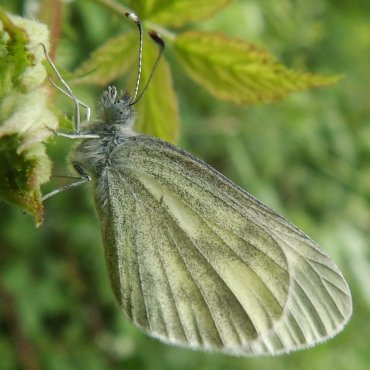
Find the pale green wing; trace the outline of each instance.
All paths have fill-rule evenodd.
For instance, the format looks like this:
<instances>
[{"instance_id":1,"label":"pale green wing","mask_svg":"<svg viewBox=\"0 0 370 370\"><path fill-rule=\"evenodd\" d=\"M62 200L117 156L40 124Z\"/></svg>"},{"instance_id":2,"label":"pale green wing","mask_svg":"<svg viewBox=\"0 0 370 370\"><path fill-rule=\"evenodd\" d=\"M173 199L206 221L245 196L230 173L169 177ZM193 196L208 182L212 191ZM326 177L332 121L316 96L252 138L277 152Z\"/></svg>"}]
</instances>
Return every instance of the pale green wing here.
<instances>
[{"instance_id":1,"label":"pale green wing","mask_svg":"<svg viewBox=\"0 0 370 370\"><path fill-rule=\"evenodd\" d=\"M334 262L322 252L316 244L290 223L195 157L165 142L145 136L136 136L128 139L114 151L111 160L112 166L97 179L96 203L101 222L110 278L118 301L131 320L150 334L167 342L185 346L248 355L283 353L313 345L336 334L350 317L352 308L351 297L347 284Z\"/></svg>"}]
</instances>

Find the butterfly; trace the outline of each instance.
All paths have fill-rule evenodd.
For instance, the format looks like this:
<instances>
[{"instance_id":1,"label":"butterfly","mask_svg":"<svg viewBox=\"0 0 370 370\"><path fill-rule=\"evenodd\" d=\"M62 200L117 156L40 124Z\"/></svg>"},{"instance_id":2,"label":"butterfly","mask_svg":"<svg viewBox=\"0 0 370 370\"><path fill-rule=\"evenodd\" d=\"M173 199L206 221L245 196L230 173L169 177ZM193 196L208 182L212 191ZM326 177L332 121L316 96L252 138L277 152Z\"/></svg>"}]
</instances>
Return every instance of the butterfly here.
<instances>
[{"instance_id":1,"label":"butterfly","mask_svg":"<svg viewBox=\"0 0 370 370\"><path fill-rule=\"evenodd\" d=\"M64 136L82 139L73 156L74 166L81 176L81 180L73 186L92 180L96 208L100 223L109 276L115 296L128 319L150 335L163 341L185 347L243 355L267 355L284 353L312 346L325 340L340 332L351 315L352 305L350 290L340 270L316 243L295 226L201 160L189 153L163 140L137 133L133 128L135 117L133 106L137 101L138 83L133 97L119 94L115 87L108 87L101 97L101 119L88 125L85 132ZM77 105L84 105L72 95L65 82L66 94L74 99ZM142 36L140 20L130 12L129 17L137 23ZM162 47L163 43L157 34L152 34L153 39ZM56 194L60 188L43 198Z\"/></svg>"}]
</instances>

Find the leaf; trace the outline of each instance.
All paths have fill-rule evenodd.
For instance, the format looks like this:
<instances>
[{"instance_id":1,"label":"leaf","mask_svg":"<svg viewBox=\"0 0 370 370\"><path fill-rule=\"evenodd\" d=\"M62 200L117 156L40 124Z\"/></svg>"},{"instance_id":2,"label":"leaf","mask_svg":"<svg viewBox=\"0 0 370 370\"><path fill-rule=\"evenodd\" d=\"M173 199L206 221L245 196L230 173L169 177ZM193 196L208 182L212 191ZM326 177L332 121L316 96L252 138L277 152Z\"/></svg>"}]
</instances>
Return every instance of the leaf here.
<instances>
[{"instance_id":1,"label":"leaf","mask_svg":"<svg viewBox=\"0 0 370 370\"><path fill-rule=\"evenodd\" d=\"M291 70L278 63L274 57L267 51L247 42L227 37L218 33L198 32L186 32L176 37L174 44L175 51L178 58L191 78L204 87L213 95L220 99L242 104L251 104L263 102L268 102L281 99L290 93L299 90L331 84L339 80L339 76L327 77L299 71Z\"/></svg>"},{"instance_id":2,"label":"leaf","mask_svg":"<svg viewBox=\"0 0 370 370\"><path fill-rule=\"evenodd\" d=\"M34 215L39 224L43 217L43 208L39 198L41 198L40 183L38 174L41 169L39 166L38 154L42 154L35 152L32 156L31 151L22 152L18 153L18 148L22 143L22 137L16 134L3 136L0 141L0 176L2 180L0 183L0 193L2 198L10 202L21 206ZM50 171L50 168L43 168L47 170Z\"/></svg>"},{"instance_id":3,"label":"leaf","mask_svg":"<svg viewBox=\"0 0 370 370\"><path fill-rule=\"evenodd\" d=\"M131 2L131 6L141 16L143 20L148 20L166 26L178 27L188 23L202 20L208 18L229 4L230 0L161 0L136 0Z\"/></svg>"},{"instance_id":4,"label":"leaf","mask_svg":"<svg viewBox=\"0 0 370 370\"><path fill-rule=\"evenodd\" d=\"M139 43L138 38L138 33L136 31L130 31L110 39L103 45L94 51L91 55L88 60L83 63L74 73L74 78L70 81L74 84L94 84L105 85L128 71L136 59L138 54L138 47Z\"/></svg>"},{"instance_id":5,"label":"leaf","mask_svg":"<svg viewBox=\"0 0 370 370\"><path fill-rule=\"evenodd\" d=\"M172 79L169 65L163 57L159 63L157 68L147 90L137 105L138 109L138 115L136 123L136 128L139 132L158 137L173 143L176 142L179 129L179 117L177 97L173 88ZM146 47L143 59L143 68L141 81L146 82L153 68L154 62L157 55L156 48L152 47Z\"/></svg>"},{"instance_id":6,"label":"leaf","mask_svg":"<svg viewBox=\"0 0 370 370\"><path fill-rule=\"evenodd\" d=\"M44 143L52 133L47 127L56 129L58 123L56 117L47 107L48 93L47 89L41 86L46 77L46 71L43 65L45 56L40 44L48 45L48 31L45 25L6 14L0 7L0 71L1 84L0 107L0 179L0 198L12 203L17 204L34 215L38 225L42 222L43 212L40 186L50 178L51 165L46 153Z\"/></svg>"},{"instance_id":7,"label":"leaf","mask_svg":"<svg viewBox=\"0 0 370 370\"><path fill-rule=\"evenodd\" d=\"M20 88L21 75L26 69L26 68L32 64L28 58L28 54L25 48L28 38L26 32L21 28L15 25L4 11L3 12L0 7L0 23L1 27L0 48L0 97L4 96L13 86Z\"/></svg>"}]
</instances>

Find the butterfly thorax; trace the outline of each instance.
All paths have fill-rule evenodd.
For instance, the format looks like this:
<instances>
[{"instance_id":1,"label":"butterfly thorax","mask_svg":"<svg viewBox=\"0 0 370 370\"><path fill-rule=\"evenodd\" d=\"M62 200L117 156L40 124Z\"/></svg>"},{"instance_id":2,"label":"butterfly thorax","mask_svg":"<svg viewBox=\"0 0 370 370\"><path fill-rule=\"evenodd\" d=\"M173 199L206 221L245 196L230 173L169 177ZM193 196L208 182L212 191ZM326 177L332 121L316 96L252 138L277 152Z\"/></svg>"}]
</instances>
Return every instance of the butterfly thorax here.
<instances>
[{"instance_id":1,"label":"butterfly thorax","mask_svg":"<svg viewBox=\"0 0 370 370\"><path fill-rule=\"evenodd\" d=\"M103 94L101 99L100 120L88 126L84 133L99 135L97 138L88 139L84 139L77 148L73 160L79 163L94 177L99 176L103 170L112 164L112 159L113 153L116 147L122 145L130 137L138 135L132 128L135 120L135 113L131 107L130 102L132 98L127 94L119 96L115 87L109 87Z\"/></svg>"}]
</instances>

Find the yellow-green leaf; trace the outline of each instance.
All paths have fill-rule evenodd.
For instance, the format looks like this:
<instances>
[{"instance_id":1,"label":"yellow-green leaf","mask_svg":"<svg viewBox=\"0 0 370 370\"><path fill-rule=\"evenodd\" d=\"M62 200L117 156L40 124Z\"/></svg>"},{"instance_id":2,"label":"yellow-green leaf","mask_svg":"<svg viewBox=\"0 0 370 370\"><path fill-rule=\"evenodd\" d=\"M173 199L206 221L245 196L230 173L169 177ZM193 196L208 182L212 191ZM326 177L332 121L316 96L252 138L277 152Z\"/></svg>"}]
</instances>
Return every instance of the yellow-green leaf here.
<instances>
[{"instance_id":1,"label":"yellow-green leaf","mask_svg":"<svg viewBox=\"0 0 370 370\"><path fill-rule=\"evenodd\" d=\"M168 63L162 58L146 92L136 106L138 110L136 128L139 132L158 137L173 143L176 142L179 128L179 117L177 97L173 88L171 73ZM142 86L146 82L153 68L157 52L156 47L147 45L144 55L143 61Z\"/></svg>"},{"instance_id":2,"label":"yellow-green leaf","mask_svg":"<svg viewBox=\"0 0 370 370\"><path fill-rule=\"evenodd\" d=\"M188 23L202 20L208 18L229 4L230 0L148 0L135 0L131 2L132 8L141 16L143 20L149 20L161 25L178 27Z\"/></svg>"},{"instance_id":3,"label":"yellow-green leaf","mask_svg":"<svg viewBox=\"0 0 370 370\"><path fill-rule=\"evenodd\" d=\"M105 85L128 71L136 59L138 54L139 40L138 32L133 30L110 39L103 45L94 51L91 55L74 73L74 78L70 81L75 84L94 84Z\"/></svg>"},{"instance_id":4,"label":"yellow-green leaf","mask_svg":"<svg viewBox=\"0 0 370 370\"><path fill-rule=\"evenodd\" d=\"M186 32L175 38L174 45L175 51L178 58L191 78L204 87L213 95L220 99L242 104L250 104L273 101L284 97L294 91L331 84L341 78L337 76L327 77L289 69L277 62L274 56L265 50L247 42L227 37L218 33L196 32Z\"/></svg>"},{"instance_id":5,"label":"yellow-green leaf","mask_svg":"<svg viewBox=\"0 0 370 370\"><path fill-rule=\"evenodd\" d=\"M41 86L46 77L46 71L43 63L45 56L40 43L48 46L48 32L46 27L40 23L9 15L0 9L0 76L1 80L0 113L0 198L12 203L17 204L34 215L38 224L42 222L43 213L40 186L50 178L51 164L46 154L44 143L52 133L47 127L57 129L57 119L47 106L48 93L47 89Z\"/></svg>"}]
</instances>

